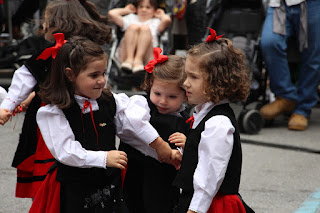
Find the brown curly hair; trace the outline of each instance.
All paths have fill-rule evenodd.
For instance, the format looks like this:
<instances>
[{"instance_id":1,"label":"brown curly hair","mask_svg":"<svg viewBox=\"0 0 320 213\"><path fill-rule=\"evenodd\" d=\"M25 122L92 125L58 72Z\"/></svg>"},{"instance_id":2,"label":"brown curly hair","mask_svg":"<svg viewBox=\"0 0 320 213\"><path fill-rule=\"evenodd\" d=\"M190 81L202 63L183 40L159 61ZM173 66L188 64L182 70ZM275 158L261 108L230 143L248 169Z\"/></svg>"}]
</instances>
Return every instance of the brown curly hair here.
<instances>
[{"instance_id":1,"label":"brown curly hair","mask_svg":"<svg viewBox=\"0 0 320 213\"><path fill-rule=\"evenodd\" d=\"M187 57L192 57L197 62L200 69L204 74L204 78L205 84L203 85L205 93L209 100L215 103L227 98L230 102L236 101L242 101L246 99L249 94L250 82L249 70L246 64L245 56L241 50L234 47L231 41L225 38L221 38L212 42L205 42L195 45L188 50Z\"/></svg>"},{"instance_id":2,"label":"brown curly hair","mask_svg":"<svg viewBox=\"0 0 320 213\"><path fill-rule=\"evenodd\" d=\"M184 56L172 55L168 55L168 60L160 64L157 64L154 68L152 73L146 73L144 83L143 83L141 88L148 93L150 92L153 82L154 78L167 81L170 82L177 83L184 91L183 84L185 77L184 69L185 67L185 58Z\"/></svg>"},{"instance_id":3,"label":"brown curly hair","mask_svg":"<svg viewBox=\"0 0 320 213\"><path fill-rule=\"evenodd\" d=\"M86 37L95 42L101 45L105 44L110 42L111 38L111 28L108 24L108 18L99 14L95 6L92 2L84 0L55 0L49 1L45 11L46 17L43 21L47 29L44 29L45 31L49 29L54 29L53 33L64 33L66 40L72 36L81 36Z\"/></svg>"}]
</instances>

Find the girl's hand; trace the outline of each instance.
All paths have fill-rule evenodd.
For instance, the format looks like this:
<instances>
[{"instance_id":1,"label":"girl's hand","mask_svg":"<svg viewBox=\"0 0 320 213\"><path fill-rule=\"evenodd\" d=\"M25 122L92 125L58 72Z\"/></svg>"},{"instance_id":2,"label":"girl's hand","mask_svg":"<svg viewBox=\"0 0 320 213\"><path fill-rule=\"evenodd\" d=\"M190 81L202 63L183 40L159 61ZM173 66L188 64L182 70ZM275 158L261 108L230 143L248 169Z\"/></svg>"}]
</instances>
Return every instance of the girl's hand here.
<instances>
[{"instance_id":1,"label":"girl's hand","mask_svg":"<svg viewBox=\"0 0 320 213\"><path fill-rule=\"evenodd\" d=\"M131 3L127 5L126 5L124 9L129 13L127 14L132 13L136 13L136 7Z\"/></svg>"},{"instance_id":2,"label":"girl's hand","mask_svg":"<svg viewBox=\"0 0 320 213\"><path fill-rule=\"evenodd\" d=\"M171 148L168 143L164 141L161 137L159 137L154 140L154 141L149 144L153 149L155 149L158 155L158 160L161 162L170 163L171 161L171 157L172 151L171 153Z\"/></svg>"},{"instance_id":3,"label":"girl's hand","mask_svg":"<svg viewBox=\"0 0 320 213\"><path fill-rule=\"evenodd\" d=\"M7 109L0 109L0 124L3 125L9 120L12 115L10 111Z\"/></svg>"},{"instance_id":4,"label":"girl's hand","mask_svg":"<svg viewBox=\"0 0 320 213\"><path fill-rule=\"evenodd\" d=\"M184 149L186 140L186 136L184 134L177 132L175 133L174 133L171 135L170 135L169 139L168 139L170 143L174 143L177 146L182 148L183 149Z\"/></svg>"},{"instance_id":5,"label":"girl's hand","mask_svg":"<svg viewBox=\"0 0 320 213\"><path fill-rule=\"evenodd\" d=\"M195 211L189 210L188 209L187 213L197 213Z\"/></svg>"},{"instance_id":6,"label":"girl's hand","mask_svg":"<svg viewBox=\"0 0 320 213\"><path fill-rule=\"evenodd\" d=\"M107 157L107 161L106 166L109 167L113 167L122 169L126 169L125 168L127 164L127 160L128 161L126 153L122 151L114 150L110 150L112 151L108 151Z\"/></svg>"},{"instance_id":7,"label":"girl's hand","mask_svg":"<svg viewBox=\"0 0 320 213\"><path fill-rule=\"evenodd\" d=\"M181 166L182 156L182 154L177 150L172 150L171 160L171 164L177 169L175 170L179 170Z\"/></svg>"},{"instance_id":8,"label":"girl's hand","mask_svg":"<svg viewBox=\"0 0 320 213\"><path fill-rule=\"evenodd\" d=\"M154 16L157 18L161 19L161 18L165 13L163 9L157 9Z\"/></svg>"}]
</instances>

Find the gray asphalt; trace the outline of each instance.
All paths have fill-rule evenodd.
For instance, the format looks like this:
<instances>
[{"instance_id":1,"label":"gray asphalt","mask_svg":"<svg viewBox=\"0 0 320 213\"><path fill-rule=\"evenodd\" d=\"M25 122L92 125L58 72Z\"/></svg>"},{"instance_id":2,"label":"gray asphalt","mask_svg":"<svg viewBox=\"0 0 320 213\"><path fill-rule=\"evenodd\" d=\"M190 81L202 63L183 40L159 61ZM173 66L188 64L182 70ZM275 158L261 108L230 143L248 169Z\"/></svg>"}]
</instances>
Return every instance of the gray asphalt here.
<instances>
[{"instance_id":1,"label":"gray asphalt","mask_svg":"<svg viewBox=\"0 0 320 213\"><path fill-rule=\"evenodd\" d=\"M320 127L320 107L315 107L310 120L310 126L306 131L300 132L290 131L286 129L287 118L281 117L275 121L272 127L264 128L256 135L241 134L243 149L243 165L240 189L240 193L245 201L258 213L288 213L293 212L314 213L319 211L314 208L320 205L320 197L314 199L312 205L307 202L312 194L320 190ZM31 199L21 198L15 198L16 170L10 166L16 148L21 127L24 115L20 114L14 118L4 126L0 126L0 153L1 157L0 166L0 213L27 213L31 205ZM298 211L298 208L307 205L307 210Z\"/></svg>"}]
</instances>

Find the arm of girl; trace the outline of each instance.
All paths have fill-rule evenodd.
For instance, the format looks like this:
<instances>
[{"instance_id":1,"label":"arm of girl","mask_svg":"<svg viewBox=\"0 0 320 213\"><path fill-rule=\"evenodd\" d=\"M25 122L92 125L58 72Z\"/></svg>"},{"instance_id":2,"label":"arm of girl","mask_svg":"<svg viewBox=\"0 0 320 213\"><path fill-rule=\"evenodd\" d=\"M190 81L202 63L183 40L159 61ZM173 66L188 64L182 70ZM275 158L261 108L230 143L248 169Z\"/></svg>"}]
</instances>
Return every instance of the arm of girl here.
<instances>
[{"instance_id":1,"label":"arm of girl","mask_svg":"<svg viewBox=\"0 0 320 213\"><path fill-rule=\"evenodd\" d=\"M24 65L17 70L16 70L13 76L11 84L8 93L3 101L0 106L0 124L4 125L9 119L11 115L11 114L20 103L28 97L37 83L36 79L33 76L29 71L26 66L25 67Z\"/></svg>"},{"instance_id":2,"label":"arm of girl","mask_svg":"<svg viewBox=\"0 0 320 213\"><path fill-rule=\"evenodd\" d=\"M136 11L136 9L134 5L132 4L128 4L123 8L119 8L111 9L108 13L108 15L115 24L121 28L122 28L124 24L123 17L123 16L127 15L131 13L135 13Z\"/></svg>"},{"instance_id":3,"label":"arm of girl","mask_svg":"<svg viewBox=\"0 0 320 213\"><path fill-rule=\"evenodd\" d=\"M139 144L132 144L135 143L142 143L151 147L155 149L158 155L158 159L155 155L150 155L160 161L166 162L170 162L171 154L171 149L168 143L164 142L152 125L149 123L150 119L150 110L147 103L146 99L142 96L133 96L130 98L124 94L113 94L116 101L117 109L115 118L115 122L117 129L117 135L120 139L134 147L139 146ZM143 152L143 150L138 150Z\"/></svg>"},{"instance_id":4,"label":"arm of girl","mask_svg":"<svg viewBox=\"0 0 320 213\"><path fill-rule=\"evenodd\" d=\"M197 212L207 212L211 204L213 198L218 191L223 181L233 147L233 134L235 130L229 118L225 116L219 115L213 117L206 121L204 130L201 134L201 137L198 149L198 157L199 159L193 178L194 193L189 208Z\"/></svg>"},{"instance_id":5,"label":"arm of girl","mask_svg":"<svg viewBox=\"0 0 320 213\"><path fill-rule=\"evenodd\" d=\"M102 151L92 151L84 149L79 142L75 140L74 134L62 110L56 106L52 105L47 105L40 108L37 113L37 122L42 135L45 142L48 148L55 159L62 163L66 165L83 168L97 167L100 168L106 168L107 164L112 166L116 166L120 168L123 163L124 158L122 154L118 153L111 153L111 157L107 155L110 152Z\"/></svg>"}]
</instances>

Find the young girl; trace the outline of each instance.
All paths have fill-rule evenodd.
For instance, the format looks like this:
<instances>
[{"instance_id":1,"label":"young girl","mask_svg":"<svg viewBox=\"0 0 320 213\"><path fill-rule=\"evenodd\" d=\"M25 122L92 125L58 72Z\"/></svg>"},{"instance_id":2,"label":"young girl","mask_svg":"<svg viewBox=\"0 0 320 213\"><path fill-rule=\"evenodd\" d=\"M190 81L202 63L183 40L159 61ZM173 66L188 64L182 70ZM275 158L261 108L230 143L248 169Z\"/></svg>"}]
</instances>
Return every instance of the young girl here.
<instances>
[{"instance_id":1,"label":"young girl","mask_svg":"<svg viewBox=\"0 0 320 213\"><path fill-rule=\"evenodd\" d=\"M172 55L168 56L160 55L161 48L154 48L154 59L148 63L145 67L147 71L143 87L147 94L146 96L142 96L138 95L131 97L134 102L144 108L148 109L148 114L150 114L150 122L164 140L171 142L171 148L183 147L186 139L185 134L189 127L185 122L188 117L184 110L183 102L186 100L185 91L182 87L184 79L184 71L185 57ZM171 185L177 172L174 166L158 162L157 152L149 147L127 135L122 141L131 144L128 145L121 142L119 149L125 151L128 156L128 167L125 176L123 188L126 202L130 212L158 213L172 213L179 194L179 189Z\"/></svg>"},{"instance_id":2,"label":"young girl","mask_svg":"<svg viewBox=\"0 0 320 213\"><path fill-rule=\"evenodd\" d=\"M246 212L245 206L238 192L240 181L242 159L242 155L239 132L235 115L229 105L229 101L244 100L247 96L249 92L250 82L248 70L245 63L245 59L243 53L239 50L234 48L230 40L218 37L214 30L210 28L211 34L205 42L194 46L187 52L187 58L185 67L186 77L184 84L189 103L196 105L193 115L194 121L187 140L183 155L181 167L173 184L182 189L182 193L179 198L179 202L176 211L178 213L191 213L193 212L204 213Z\"/></svg>"},{"instance_id":3,"label":"young girl","mask_svg":"<svg viewBox=\"0 0 320 213\"><path fill-rule=\"evenodd\" d=\"M42 102L37 94L33 99L26 113L17 149L13 161L12 166L17 168L17 177L16 197L34 197L37 190L45 178L48 169L52 166L54 159L43 142L41 135L36 123L36 113ZM79 35L87 37L99 44L103 44L109 41L111 29L107 24L107 18L100 16L92 3L88 1L78 0L54 0L49 2L45 11L43 25L46 40L54 43L53 33L58 32L64 33L67 39L73 35ZM38 91L39 87L50 73L52 56L45 60L36 60L42 51L34 54L30 59L28 59L22 67L15 71L8 94L0 106L0 124L7 122L14 110L21 102L27 98L32 91Z\"/></svg>"},{"instance_id":4,"label":"young girl","mask_svg":"<svg viewBox=\"0 0 320 213\"><path fill-rule=\"evenodd\" d=\"M51 203L60 203L60 208L60 212L122 212L125 208L121 193L121 184L120 169L124 169L127 163L127 157L125 152L116 150L115 143L115 133L122 133L126 131L144 143L149 135L142 131L152 131L145 119L135 115L128 115L126 111L128 97L123 95L113 95L109 90L105 89L106 80L105 75L107 64L107 56L101 47L88 39L80 37L72 37L60 49L52 65L52 72L49 79L40 88L39 96L47 105L39 109L37 115L37 122L47 147L57 161L57 169L47 177L47 181L41 187L34 201L31 213L45 207L50 208ZM48 192L53 193L54 197L60 198L60 202L48 196ZM60 187L56 186L50 181L58 180ZM131 116L136 119L127 119Z\"/></svg>"},{"instance_id":5,"label":"young girl","mask_svg":"<svg viewBox=\"0 0 320 213\"><path fill-rule=\"evenodd\" d=\"M171 19L162 9L158 9L158 4L157 0L136 0L135 5L129 4L123 8L116 8L109 11L108 14L112 21L122 29L122 31L125 31L124 38L121 43L121 47L119 57L122 64L122 69L129 71L136 72L144 70L144 65L152 56L152 51L153 47L157 47L159 45L158 36L160 34L171 24Z\"/></svg>"}]
</instances>

